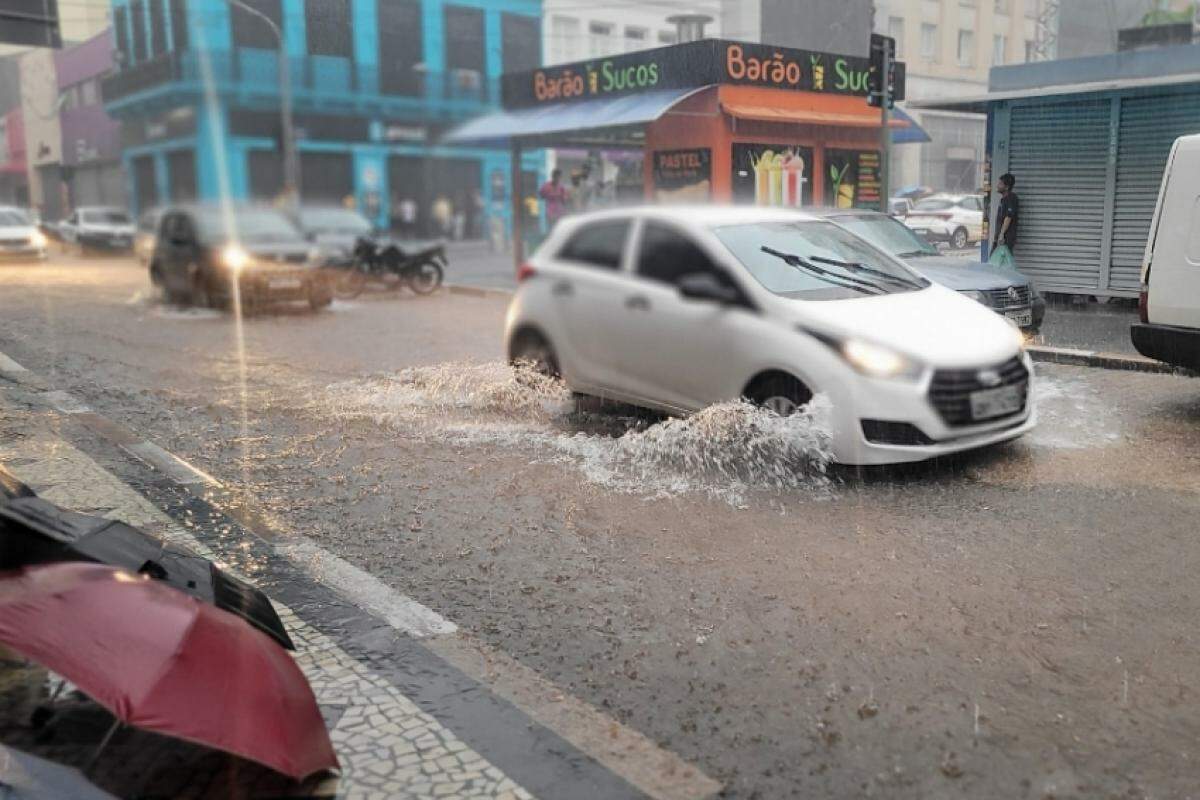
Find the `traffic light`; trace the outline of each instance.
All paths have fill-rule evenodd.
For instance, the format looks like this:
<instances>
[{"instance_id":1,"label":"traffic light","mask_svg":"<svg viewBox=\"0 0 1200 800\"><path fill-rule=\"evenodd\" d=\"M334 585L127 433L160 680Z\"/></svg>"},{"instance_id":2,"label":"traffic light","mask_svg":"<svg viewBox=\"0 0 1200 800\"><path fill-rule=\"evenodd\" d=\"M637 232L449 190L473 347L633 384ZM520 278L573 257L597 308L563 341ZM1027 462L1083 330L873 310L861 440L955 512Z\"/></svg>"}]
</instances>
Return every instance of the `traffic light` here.
<instances>
[{"instance_id":1,"label":"traffic light","mask_svg":"<svg viewBox=\"0 0 1200 800\"><path fill-rule=\"evenodd\" d=\"M894 106L896 90L896 76L897 70L895 56L896 49L894 38L872 33L870 43L870 61L868 79L868 93L867 100L869 105L877 107L886 102L889 109ZM883 78L885 61L887 66L886 87Z\"/></svg>"}]
</instances>

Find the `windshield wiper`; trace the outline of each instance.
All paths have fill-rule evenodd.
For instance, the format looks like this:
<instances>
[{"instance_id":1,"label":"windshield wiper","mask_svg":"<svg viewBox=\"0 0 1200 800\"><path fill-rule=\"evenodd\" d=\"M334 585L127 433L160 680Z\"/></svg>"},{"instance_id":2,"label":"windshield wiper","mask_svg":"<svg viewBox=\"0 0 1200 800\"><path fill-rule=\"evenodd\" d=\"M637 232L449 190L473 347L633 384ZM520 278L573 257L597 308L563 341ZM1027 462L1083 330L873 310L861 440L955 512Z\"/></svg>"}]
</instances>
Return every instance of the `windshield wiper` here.
<instances>
[{"instance_id":1,"label":"windshield wiper","mask_svg":"<svg viewBox=\"0 0 1200 800\"><path fill-rule=\"evenodd\" d=\"M804 269L816 275L826 282L839 287L852 290L871 295L886 293L886 289L868 281L848 276L839 275L821 268L799 256L795 254L779 251L765 245L760 248L762 252L775 256L791 266Z\"/></svg>"},{"instance_id":2,"label":"windshield wiper","mask_svg":"<svg viewBox=\"0 0 1200 800\"><path fill-rule=\"evenodd\" d=\"M876 276L913 289L926 288L921 284L906 278L888 273L856 262L849 262L815 256L810 256L810 260L816 262Z\"/></svg>"}]
</instances>

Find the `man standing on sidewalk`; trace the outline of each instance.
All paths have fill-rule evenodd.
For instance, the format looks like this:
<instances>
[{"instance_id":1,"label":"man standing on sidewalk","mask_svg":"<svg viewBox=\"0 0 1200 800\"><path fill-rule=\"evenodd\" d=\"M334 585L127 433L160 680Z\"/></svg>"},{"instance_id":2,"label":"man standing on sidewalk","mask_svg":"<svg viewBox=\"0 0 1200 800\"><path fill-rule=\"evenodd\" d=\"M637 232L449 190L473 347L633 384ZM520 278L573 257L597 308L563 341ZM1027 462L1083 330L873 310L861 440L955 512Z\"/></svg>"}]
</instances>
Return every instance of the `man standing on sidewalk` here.
<instances>
[{"instance_id":1,"label":"man standing on sidewalk","mask_svg":"<svg viewBox=\"0 0 1200 800\"><path fill-rule=\"evenodd\" d=\"M1019 199L1013 190L1016 178L1010 173L1006 173L999 178L998 185L999 201L990 263L1016 268L1013 252L1015 246L1019 214Z\"/></svg>"},{"instance_id":2,"label":"man standing on sidewalk","mask_svg":"<svg viewBox=\"0 0 1200 800\"><path fill-rule=\"evenodd\" d=\"M566 187L561 184L562 170L557 168L552 171L551 178L539 189L539 195L545 203L545 214L548 228L553 228L554 224L567 212L568 192Z\"/></svg>"}]
</instances>

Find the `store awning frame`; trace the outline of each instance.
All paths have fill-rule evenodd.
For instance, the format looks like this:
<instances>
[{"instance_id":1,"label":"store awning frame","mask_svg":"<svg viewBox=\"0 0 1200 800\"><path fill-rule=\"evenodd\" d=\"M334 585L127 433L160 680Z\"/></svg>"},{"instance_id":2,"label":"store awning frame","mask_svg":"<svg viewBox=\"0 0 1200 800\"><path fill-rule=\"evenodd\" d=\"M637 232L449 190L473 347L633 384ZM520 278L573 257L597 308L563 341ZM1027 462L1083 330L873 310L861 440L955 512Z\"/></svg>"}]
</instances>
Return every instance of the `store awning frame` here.
<instances>
[{"instance_id":1,"label":"store awning frame","mask_svg":"<svg viewBox=\"0 0 1200 800\"><path fill-rule=\"evenodd\" d=\"M618 97L553 103L538 107L495 111L467 122L449 132L442 140L444 144L507 147L517 142L524 147L553 146L563 147L578 146L582 147L641 148L644 138L644 126L660 118L679 102L711 87L703 86L678 89L662 90Z\"/></svg>"}]
</instances>

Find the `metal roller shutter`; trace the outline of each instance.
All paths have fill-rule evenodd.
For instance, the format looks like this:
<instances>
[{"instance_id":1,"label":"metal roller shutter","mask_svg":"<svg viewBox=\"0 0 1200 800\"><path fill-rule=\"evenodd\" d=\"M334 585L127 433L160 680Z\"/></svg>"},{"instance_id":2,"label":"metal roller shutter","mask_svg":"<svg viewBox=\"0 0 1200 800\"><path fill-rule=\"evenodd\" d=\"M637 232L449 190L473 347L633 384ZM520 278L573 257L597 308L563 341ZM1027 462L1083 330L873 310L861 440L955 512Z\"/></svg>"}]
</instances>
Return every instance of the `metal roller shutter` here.
<instances>
[{"instance_id":1,"label":"metal roller shutter","mask_svg":"<svg viewBox=\"0 0 1200 800\"><path fill-rule=\"evenodd\" d=\"M1149 230L1167 158L1174 140L1180 136L1200 132L1200 92L1130 98L1123 98L1121 107L1111 250L1110 288L1134 294L1140 288L1140 271Z\"/></svg>"},{"instance_id":2,"label":"metal roller shutter","mask_svg":"<svg viewBox=\"0 0 1200 800\"><path fill-rule=\"evenodd\" d=\"M1110 104L1109 100L1017 106L1011 108L1009 170L1017 179L1016 191L1021 202L1016 257L1019 269L1034 279L1039 288L1066 291L1098 288L1103 234L1106 167L1109 142Z\"/></svg>"}]
</instances>

